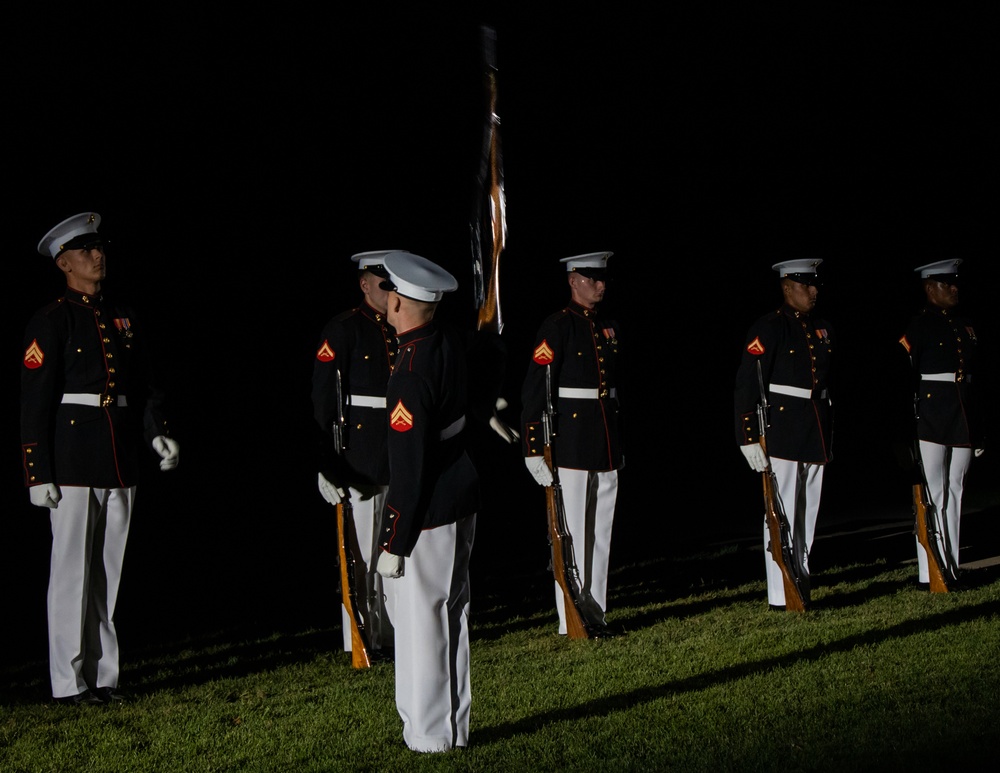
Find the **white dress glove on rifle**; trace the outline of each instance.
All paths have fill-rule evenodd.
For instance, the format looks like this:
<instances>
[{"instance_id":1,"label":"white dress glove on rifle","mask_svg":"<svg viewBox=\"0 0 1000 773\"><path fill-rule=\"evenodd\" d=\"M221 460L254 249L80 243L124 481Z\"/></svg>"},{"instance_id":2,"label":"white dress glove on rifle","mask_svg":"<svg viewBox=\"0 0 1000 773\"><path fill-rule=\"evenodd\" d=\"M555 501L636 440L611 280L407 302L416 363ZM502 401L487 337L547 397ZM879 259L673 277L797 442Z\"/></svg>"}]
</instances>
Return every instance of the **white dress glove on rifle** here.
<instances>
[{"instance_id":1,"label":"white dress glove on rifle","mask_svg":"<svg viewBox=\"0 0 1000 773\"><path fill-rule=\"evenodd\" d=\"M328 480L322 473L318 473L318 487L323 499L330 504L335 506L341 503L345 496L345 491Z\"/></svg>"},{"instance_id":2,"label":"white dress glove on rifle","mask_svg":"<svg viewBox=\"0 0 1000 773\"><path fill-rule=\"evenodd\" d=\"M152 446L154 450L161 458L160 465L160 469L164 471L174 469L179 464L179 444L174 439L161 435L155 437L152 442Z\"/></svg>"},{"instance_id":3,"label":"white dress glove on rifle","mask_svg":"<svg viewBox=\"0 0 1000 773\"><path fill-rule=\"evenodd\" d=\"M383 550L380 553L377 563L377 571L383 578L390 579L398 578L404 576L404 557L393 554Z\"/></svg>"},{"instance_id":4,"label":"white dress glove on rifle","mask_svg":"<svg viewBox=\"0 0 1000 773\"><path fill-rule=\"evenodd\" d=\"M31 504L40 507L44 507L54 509L58 507L58 503L61 498L61 492L57 485L53 483L44 483L29 488L29 493Z\"/></svg>"},{"instance_id":5,"label":"white dress glove on rifle","mask_svg":"<svg viewBox=\"0 0 1000 773\"><path fill-rule=\"evenodd\" d=\"M498 417L497 412L502 410L508 407L508 403L503 397L499 397L496 402L495 411L489 421L490 426L500 437L505 442L510 444L518 440L519 436L518 432L504 422Z\"/></svg>"},{"instance_id":6,"label":"white dress glove on rifle","mask_svg":"<svg viewBox=\"0 0 1000 773\"><path fill-rule=\"evenodd\" d=\"M553 475L547 464L544 456L532 456L530 457L525 457L525 463L528 470L539 485L545 487L551 486L553 482Z\"/></svg>"},{"instance_id":7,"label":"white dress glove on rifle","mask_svg":"<svg viewBox=\"0 0 1000 773\"><path fill-rule=\"evenodd\" d=\"M751 443L740 446L741 451L745 457L751 469L757 472L765 472L768 466L768 461L767 457L759 443Z\"/></svg>"}]
</instances>

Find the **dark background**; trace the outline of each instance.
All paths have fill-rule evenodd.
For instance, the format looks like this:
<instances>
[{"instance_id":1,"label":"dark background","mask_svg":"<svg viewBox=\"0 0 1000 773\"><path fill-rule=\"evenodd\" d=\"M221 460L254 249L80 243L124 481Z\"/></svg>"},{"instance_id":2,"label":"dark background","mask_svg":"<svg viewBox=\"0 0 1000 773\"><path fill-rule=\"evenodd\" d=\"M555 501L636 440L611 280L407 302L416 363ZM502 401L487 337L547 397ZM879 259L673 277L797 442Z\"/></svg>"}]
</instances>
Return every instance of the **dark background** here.
<instances>
[{"instance_id":1,"label":"dark background","mask_svg":"<svg viewBox=\"0 0 1000 773\"><path fill-rule=\"evenodd\" d=\"M180 637L212 625L332 625L338 621L333 513L316 492L309 395L312 358L323 322L359 298L350 254L370 249L405 248L444 264L461 282L441 311L456 323L473 325L469 224L482 137L484 101L478 25L497 26L499 95L509 233L502 265L503 336L511 355L504 388L516 422L520 382L538 323L567 300L562 256L612 249L614 277L603 308L623 330L628 447L615 531L615 564L669 556L703 540L759 531L759 483L734 446L731 387L746 328L781 299L771 264L792 257L823 258L819 312L833 320L845 386L838 400L837 460L829 468L821 523L909 511L909 485L894 465L885 431L887 363L919 298L912 268L934 260L963 256L964 298L988 354L1000 339L989 304L996 254L995 59L985 20L962 8L848 10L830 3L749 13L720 7L658 16L590 11L577 3L573 15L497 14L341 16L243 9L238 16L208 9L178 17L87 13L20 22L3 53L5 234L12 297L3 342L9 396L17 393L25 323L33 310L61 293L63 277L34 247L50 226L80 211L98 211L110 241L107 289L131 294L146 312L170 371L182 465L161 476L153 463L138 496L118 613L123 637ZM546 571L544 500L513 449L484 434L476 440L486 498L473 562L478 590L502 586L511 574ZM5 645L43 659L49 536L47 513L31 506L21 480L17 398L6 400L1 579L13 603L5 612ZM973 493L995 488L998 454L976 460L968 482Z\"/></svg>"}]
</instances>

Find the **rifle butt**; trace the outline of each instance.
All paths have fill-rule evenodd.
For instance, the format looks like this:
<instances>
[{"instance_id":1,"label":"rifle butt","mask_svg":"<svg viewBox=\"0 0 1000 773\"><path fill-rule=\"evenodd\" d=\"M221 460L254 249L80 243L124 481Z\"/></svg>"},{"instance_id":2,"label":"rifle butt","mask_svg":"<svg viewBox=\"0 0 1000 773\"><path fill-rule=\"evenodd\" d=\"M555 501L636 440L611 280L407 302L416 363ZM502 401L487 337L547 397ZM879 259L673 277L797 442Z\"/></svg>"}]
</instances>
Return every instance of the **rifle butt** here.
<instances>
[{"instance_id":1,"label":"rifle butt","mask_svg":"<svg viewBox=\"0 0 1000 773\"><path fill-rule=\"evenodd\" d=\"M927 525L927 515L928 507L925 489L921 482L913 485L913 498L916 530L918 543L923 547L927 559L928 569L929 589L931 593L949 593L948 583L938 557L937 545L931 543L932 537Z\"/></svg>"},{"instance_id":2,"label":"rifle butt","mask_svg":"<svg viewBox=\"0 0 1000 773\"><path fill-rule=\"evenodd\" d=\"M773 559L781 571L785 598L785 607L787 611L802 612L806 611L807 603L787 561L783 552L783 544L780 521L780 516L776 509L770 468L762 474L765 515L768 527L770 542L769 548Z\"/></svg>"},{"instance_id":3,"label":"rifle butt","mask_svg":"<svg viewBox=\"0 0 1000 773\"><path fill-rule=\"evenodd\" d=\"M350 624L351 654L352 666L359 669L371 667L370 649L359 623L353 572L354 562L350 559L349 546L350 535L349 530L353 531L353 519L345 511L345 505L341 503L336 506L337 515L338 545L340 569L341 598ZM349 632L345 631L342 635L347 636Z\"/></svg>"},{"instance_id":4,"label":"rifle butt","mask_svg":"<svg viewBox=\"0 0 1000 773\"><path fill-rule=\"evenodd\" d=\"M563 603L568 639L586 639L593 638L579 606L579 596L571 591L571 582L564 559L567 536L564 531L559 516L559 491L555 483L546 488L546 499L550 540L552 549L552 566L556 581L563 594Z\"/></svg>"}]
</instances>

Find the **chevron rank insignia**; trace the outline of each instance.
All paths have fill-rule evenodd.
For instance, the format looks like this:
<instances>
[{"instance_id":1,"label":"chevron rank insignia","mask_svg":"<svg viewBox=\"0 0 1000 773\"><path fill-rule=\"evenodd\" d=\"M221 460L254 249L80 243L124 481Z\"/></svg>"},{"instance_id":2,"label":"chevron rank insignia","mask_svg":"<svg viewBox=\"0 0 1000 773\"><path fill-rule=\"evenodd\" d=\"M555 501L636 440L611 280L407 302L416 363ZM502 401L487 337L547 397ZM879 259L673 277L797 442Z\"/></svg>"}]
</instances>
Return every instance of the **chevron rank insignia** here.
<instances>
[{"instance_id":1,"label":"chevron rank insignia","mask_svg":"<svg viewBox=\"0 0 1000 773\"><path fill-rule=\"evenodd\" d=\"M413 428L413 416L404 405L401 399L392 411L390 417L390 426L395 430L399 432L406 432Z\"/></svg>"},{"instance_id":2,"label":"chevron rank insignia","mask_svg":"<svg viewBox=\"0 0 1000 773\"><path fill-rule=\"evenodd\" d=\"M555 354L544 339L533 352L533 361L540 365L545 365L551 363Z\"/></svg>"},{"instance_id":3,"label":"chevron rank insignia","mask_svg":"<svg viewBox=\"0 0 1000 773\"><path fill-rule=\"evenodd\" d=\"M747 352L754 355L760 355L765 352L765 348L758 336L745 347Z\"/></svg>"},{"instance_id":4,"label":"chevron rank insignia","mask_svg":"<svg viewBox=\"0 0 1000 773\"><path fill-rule=\"evenodd\" d=\"M25 366L30 369L36 369L42 366L44 359L44 353L35 338L25 352L24 359Z\"/></svg>"},{"instance_id":5,"label":"chevron rank insignia","mask_svg":"<svg viewBox=\"0 0 1000 773\"><path fill-rule=\"evenodd\" d=\"M316 359L322 362L328 362L334 360L336 355L334 351L327 341L325 340L317 352Z\"/></svg>"},{"instance_id":6,"label":"chevron rank insignia","mask_svg":"<svg viewBox=\"0 0 1000 773\"><path fill-rule=\"evenodd\" d=\"M899 343L903 346L907 353L910 353L911 349L911 346L906 336L905 335L899 339Z\"/></svg>"}]
</instances>

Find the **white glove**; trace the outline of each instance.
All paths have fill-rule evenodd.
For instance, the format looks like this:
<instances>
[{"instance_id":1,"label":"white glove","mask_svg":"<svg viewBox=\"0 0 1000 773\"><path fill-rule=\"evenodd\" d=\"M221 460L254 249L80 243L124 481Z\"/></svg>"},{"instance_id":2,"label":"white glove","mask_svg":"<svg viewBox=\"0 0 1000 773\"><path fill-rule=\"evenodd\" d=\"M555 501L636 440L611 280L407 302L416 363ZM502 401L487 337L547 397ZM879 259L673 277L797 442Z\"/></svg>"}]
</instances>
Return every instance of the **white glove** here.
<instances>
[{"instance_id":1,"label":"white glove","mask_svg":"<svg viewBox=\"0 0 1000 773\"><path fill-rule=\"evenodd\" d=\"M496 402L495 411L489 421L490 425L493 429L500 437L505 442L509 444L519 440L519 433L500 419L497 415L497 411L505 409L509 405L503 397L499 397Z\"/></svg>"},{"instance_id":2,"label":"white glove","mask_svg":"<svg viewBox=\"0 0 1000 773\"><path fill-rule=\"evenodd\" d=\"M152 447L161 458L160 465L160 469L164 471L174 469L179 464L179 445L176 440L166 436L161 435L155 437L152 442Z\"/></svg>"},{"instance_id":3,"label":"white glove","mask_svg":"<svg viewBox=\"0 0 1000 773\"><path fill-rule=\"evenodd\" d=\"M544 456L531 456L525 458L525 465L532 476L539 485L545 487L551 486L553 482L553 476Z\"/></svg>"},{"instance_id":4,"label":"white glove","mask_svg":"<svg viewBox=\"0 0 1000 773\"><path fill-rule=\"evenodd\" d=\"M390 579L398 578L404 576L404 557L393 554L383 550L380 553L377 563L377 571L383 578Z\"/></svg>"},{"instance_id":5,"label":"white glove","mask_svg":"<svg viewBox=\"0 0 1000 773\"><path fill-rule=\"evenodd\" d=\"M741 445L740 449L752 470L758 472L765 472L768 466L768 461L767 457L759 443L752 443Z\"/></svg>"},{"instance_id":6,"label":"white glove","mask_svg":"<svg viewBox=\"0 0 1000 773\"><path fill-rule=\"evenodd\" d=\"M978 448L974 450L974 456L977 458L982 456L985 452L985 448Z\"/></svg>"},{"instance_id":7,"label":"white glove","mask_svg":"<svg viewBox=\"0 0 1000 773\"><path fill-rule=\"evenodd\" d=\"M323 499L330 504L335 506L341 503L345 496L345 492L343 488L338 487L327 479L322 473L318 473L318 487Z\"/></svg>"},{"instance_id":8,"label":"white glove","mask_svg":"<svg viewBox=\"0 0 1000 773\"><path fill-rule=\"evenodd\" d=\"M54 509L58 507L58 503L61 498L61 492L58 486L53 483L44 483L29 488L30 501L32 505Z\"/></svg>"}]
</instances>

